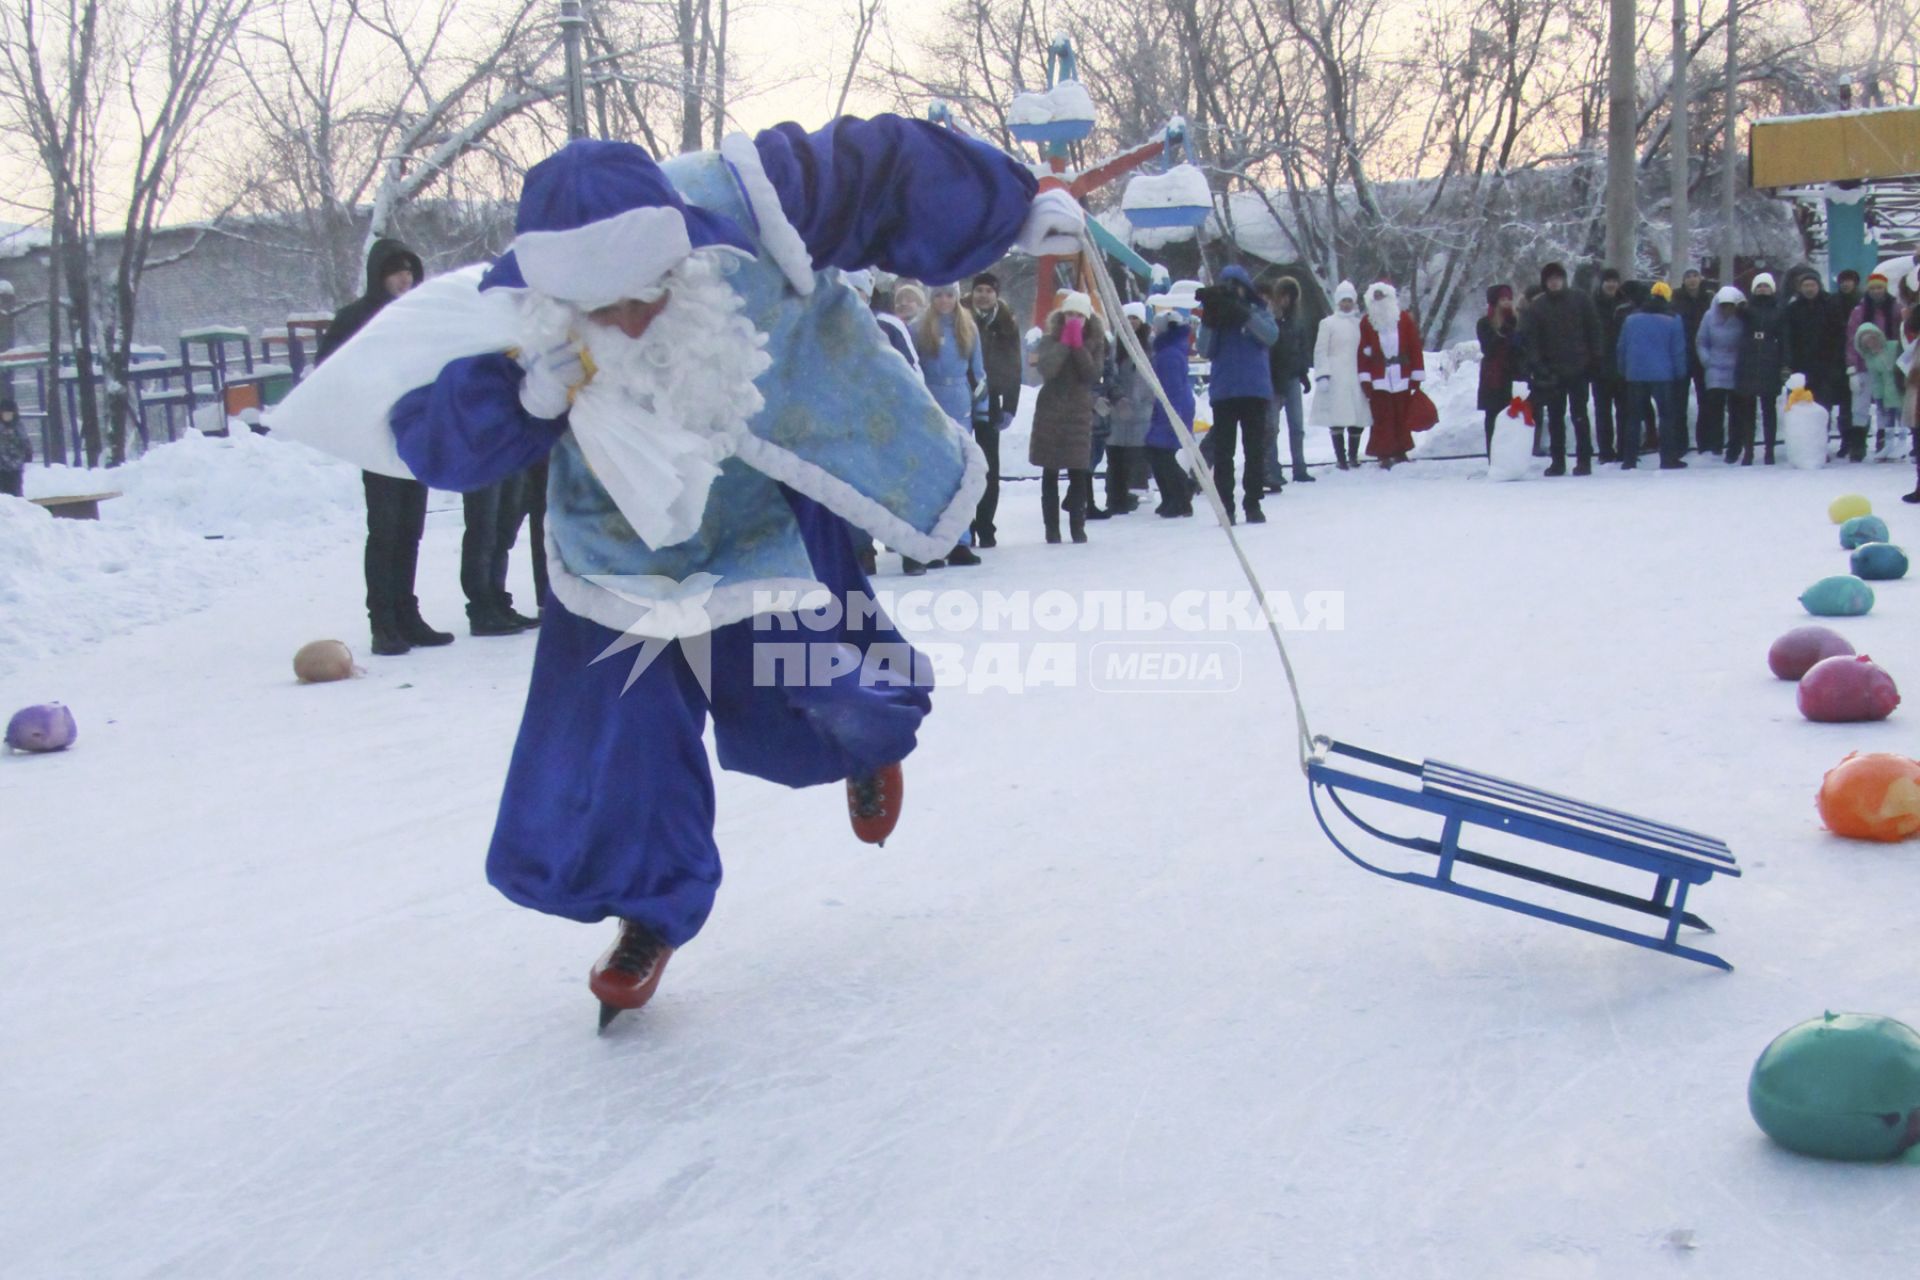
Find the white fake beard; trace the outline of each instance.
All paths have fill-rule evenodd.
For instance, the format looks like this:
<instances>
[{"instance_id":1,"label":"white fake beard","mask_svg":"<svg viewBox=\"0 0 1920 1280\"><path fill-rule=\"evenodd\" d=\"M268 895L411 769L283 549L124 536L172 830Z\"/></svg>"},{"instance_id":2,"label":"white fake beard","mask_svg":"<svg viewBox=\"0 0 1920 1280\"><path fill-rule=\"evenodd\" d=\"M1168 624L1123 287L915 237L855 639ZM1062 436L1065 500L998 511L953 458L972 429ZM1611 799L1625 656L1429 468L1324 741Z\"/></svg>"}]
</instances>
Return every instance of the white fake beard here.
<instances>
[{"instance_id":1,"label":"white fake beard","mask_svg":"<svg viewBox=\"0 0 1920 1280\"><path fill-rule=\"evenodd\" d=\"M655 549L685 541L699 529L709 490L736 439L765 402L753 381L771 365L765 337L743 313L743 301L727 282L727 255L695 252L660 283L670 300L637 340L610 326L593 323L577 310L548 302L534 307L536 324L552 324L558 310L593 362L594 376L575 396L568 420L591 469L642 540Z\"/></svg>"},{"instance_id":2,"label":"white fake beard","mask_svg":"<svg viewBox=\"0 0 1920 1280\"><path fill-rule=\"evenodd\" d=\"M1377 333L1384 335L1390 332L1397 335L1401 310L1396 299L1390 296L1377 299L1369 298L1366 305L1366 312Z\"/></svg>"},{"instance_id":3,"label":"white fake beard","mask_svg":"<svg viewBox=\"0 0 1920 1280\"><path fill-rule=\"evenodd\" d=\"M597 369L588 389L618 390L626 402L621 409L645 428L724 436L740 433L765 403L754 382L772 363L764 348L768 340L743 313L744 301L726 280L728 261L719 253L694 253L664 279L660 287L671 299L637 340L611 326L583 322L576 326Z\"/></svg>"}]
</instances>

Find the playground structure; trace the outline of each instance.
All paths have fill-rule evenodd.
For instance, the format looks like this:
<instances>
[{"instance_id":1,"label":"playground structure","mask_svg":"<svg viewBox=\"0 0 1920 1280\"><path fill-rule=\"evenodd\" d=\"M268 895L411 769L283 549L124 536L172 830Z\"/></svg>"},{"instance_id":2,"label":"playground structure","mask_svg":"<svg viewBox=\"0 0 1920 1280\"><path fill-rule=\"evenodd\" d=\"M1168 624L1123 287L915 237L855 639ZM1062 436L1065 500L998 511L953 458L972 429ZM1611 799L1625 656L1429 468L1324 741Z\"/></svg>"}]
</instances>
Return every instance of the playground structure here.
<instances>
[{"instance_id":1,"label":"playground structure","mask_svg":"<svg viewBox=\"0 0 1920 1280\"><path fill-rule=\"evenodd\" d=\"M289 315L285 328L267 330L257 340L242 327L217 324L194 327L179 334L176 352L157 346L136 346L127 379L130 437L136 452L178 438L182 430L195 424L197 411L218 405L220 412L212 434L225 433L227 419L268 407L284 397L317 354L318 340L332 317L316 313ZM71 350L63 351L57 369L49 366L47 347L31 344L0 352L0 392L15 399L25 420L39 423L39 461L84 466L86 462L79 410L82 373ZM97 363L84 373L104 402L107 380L105 370Z\"/></svg>"},{"instance_id":2,"label":"playground structure","mask_svg":"<svg viewBox=\"0 0 1920 1280\"><path fill-rule=\"evenodd\" d=\"M1070 40L1060 36L1049 46L1048 85L1044 92L1017 95L1009 112L1008 129L1016 138L1038 148L1048 171L1040 176L1040 189L1063 189L1083 205L1091 194L1160 160L1171 174L1177 157L1185 157L1188 182L1167 182L1165 192L1136 196L1132 183L1123 204L1130 220L1143 227L1196 226L1212 213L1211 196L1199 204L1191 179L1198 178L1200 191L1205 192L1205 179L1192 165L1186 123L1176 116L1156 138L1083 168L1076 168L1075 149L1092 131L1097 121L1091 99L1080 82ZM1056 288L1072 288L1094 295L1091 271L1098 269L1084 249L1072 257L1047 256L1039 259L1032 324L1043 327L1052 308ZM1155 269L1141 256L1090 218L1087 231L1099 250L1120 262L1145 285L1154 282ZM941 120L945 104L936 104L931 118Z\"/></svg>"},{"instance_id":3,"label":"playground structure","mask_svg":"<svg viewBox=\"0 0 1920 1280\"><path fill-rule=\"evenodd\" d=\"M1749 185L1796 202L1815 257L1824 255L1828 284L1840 270L1853 269L1865 275L1880 262L1920 245L1920 107L1893 107L1756 120L1749 133Z\"/></svg>"}]
</instances>

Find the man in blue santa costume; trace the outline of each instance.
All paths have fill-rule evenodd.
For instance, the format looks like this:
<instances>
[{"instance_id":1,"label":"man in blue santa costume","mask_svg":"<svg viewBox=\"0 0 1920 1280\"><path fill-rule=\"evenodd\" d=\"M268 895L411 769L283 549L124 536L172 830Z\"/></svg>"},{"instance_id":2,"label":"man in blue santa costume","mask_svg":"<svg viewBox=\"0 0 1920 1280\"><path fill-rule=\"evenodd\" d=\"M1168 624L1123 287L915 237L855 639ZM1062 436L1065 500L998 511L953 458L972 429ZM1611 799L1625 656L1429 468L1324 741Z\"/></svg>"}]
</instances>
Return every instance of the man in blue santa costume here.
<instances>
[{"instance_id":1,"label":"man in blue santa costume","mask_svg":"<svg viewBox=\"0 0 1920 1280\"><path fill-rule=\"evenodd\" d=\"M963 427L948 420L839 274L870 267L937 282L969 277L1016 245L1035 253L1076 252L1084 215L1065 193L1038 194L1031 171L989 146L931 125L888 116L840 120L812 134L791 123L659 165L633 144L579 140L527 171L511 250L489 265L445 275L390 305L268 418L276 434L306 441L376 471L466 492L550 457L548 547L553 570L529 693L487 860L488 880L515 903L585 922L618 919L618 936L589 974L602 1025L653 996L668 957L703 927L721 877L703 726L711 713L720 765L794 787L846 781L856 833L877 843L892 829L903 794L900 767L930 706L930 680L894 628L870 607L850 524L913 557L936 559L965 533L985 481L984 461ZM768 662L756 648L807 641L807 663ZM793 610L820 610L796 626Z\"/></svg>"}]
</instances>

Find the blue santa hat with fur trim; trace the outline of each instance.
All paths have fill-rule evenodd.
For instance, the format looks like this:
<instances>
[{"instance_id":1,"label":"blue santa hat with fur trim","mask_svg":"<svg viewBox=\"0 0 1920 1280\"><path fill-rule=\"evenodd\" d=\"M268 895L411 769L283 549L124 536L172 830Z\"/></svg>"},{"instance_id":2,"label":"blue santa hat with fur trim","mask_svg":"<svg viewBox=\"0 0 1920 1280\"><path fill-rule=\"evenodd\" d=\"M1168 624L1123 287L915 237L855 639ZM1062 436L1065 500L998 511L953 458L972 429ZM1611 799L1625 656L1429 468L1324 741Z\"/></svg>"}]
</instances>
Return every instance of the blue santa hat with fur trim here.
<instances>
[{"instance_id":1,"label":"blue santa hat with fur trim","mask_svg":"<svg viewBox=\"0 0 1920 1280\"><path fill-rule=\"evenodd\" d=\"M588 310L636 297L655 286L695 250L719 247L753 257L755 245L734 221L687 204L646 150L629 142L577 139L527 171L517 212L515 241L482 279L481 287L524 287Z\"/></svg>"}]
</instances>

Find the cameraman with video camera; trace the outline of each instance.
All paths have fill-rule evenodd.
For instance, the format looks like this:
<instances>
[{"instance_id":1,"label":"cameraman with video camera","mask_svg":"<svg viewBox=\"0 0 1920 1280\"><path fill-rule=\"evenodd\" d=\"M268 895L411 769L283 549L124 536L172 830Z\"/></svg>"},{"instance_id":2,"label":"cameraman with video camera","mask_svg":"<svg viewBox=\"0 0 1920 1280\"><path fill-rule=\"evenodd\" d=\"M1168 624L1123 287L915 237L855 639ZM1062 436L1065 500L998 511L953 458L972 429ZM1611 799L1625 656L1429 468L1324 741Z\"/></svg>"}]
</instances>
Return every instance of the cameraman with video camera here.
<instances>
[{"instance_id":1,"label":"cameraman with video camera","mask_svg":"<svg viewBox=\"0 0 1920 1280\"><path fill-rule=\"evenodd\" d=\"M1278 336L1278 327L1265 299L1256 292L1247 270L1237 265L1224 269L1218 284L1200 289L1197 294L1203 321L1198 344L1200 353L1211 361L1210 396L1214 421L1209 434L1216 440L1212 462L1218 493L1231 518L1236 437L1244 438L1243 511L1249 525L1266 522L1261 506L1265 488L1265 432L1267 411L1274 394L1268 353Z\"/></svg>"}]
</instances>

